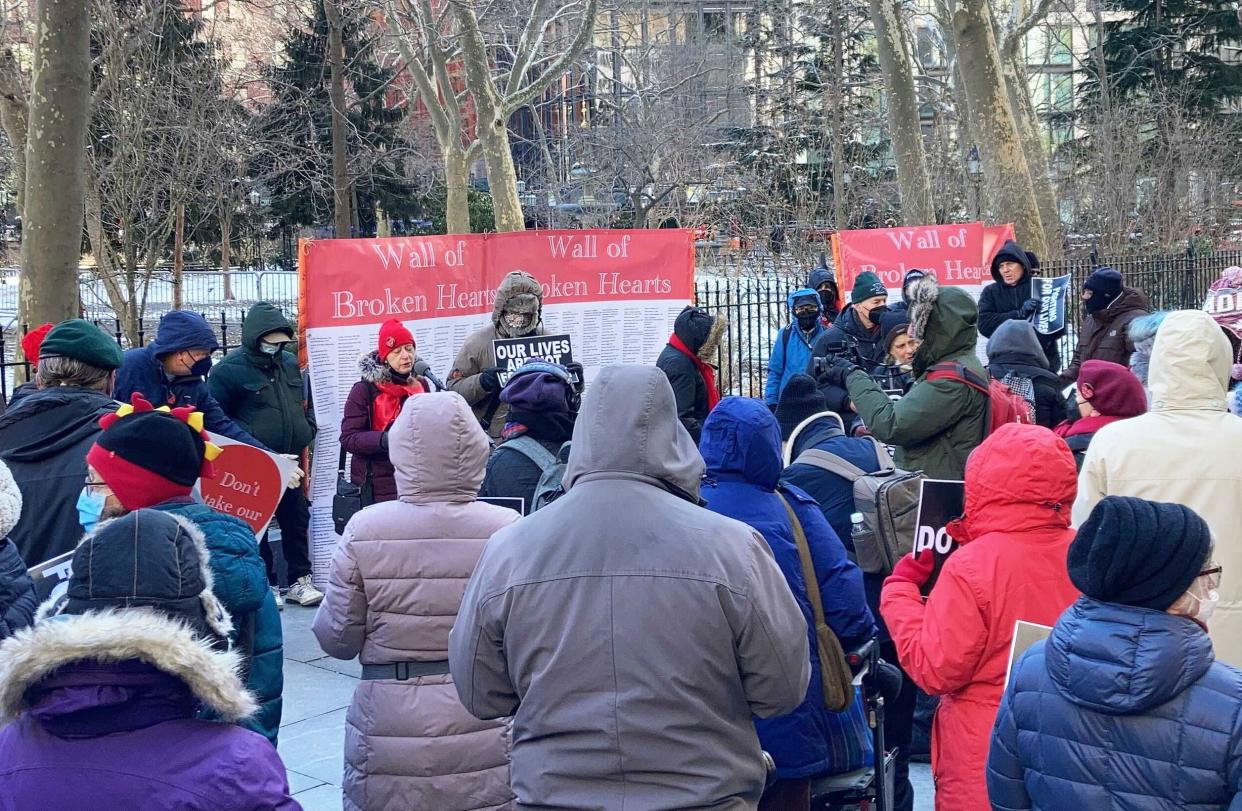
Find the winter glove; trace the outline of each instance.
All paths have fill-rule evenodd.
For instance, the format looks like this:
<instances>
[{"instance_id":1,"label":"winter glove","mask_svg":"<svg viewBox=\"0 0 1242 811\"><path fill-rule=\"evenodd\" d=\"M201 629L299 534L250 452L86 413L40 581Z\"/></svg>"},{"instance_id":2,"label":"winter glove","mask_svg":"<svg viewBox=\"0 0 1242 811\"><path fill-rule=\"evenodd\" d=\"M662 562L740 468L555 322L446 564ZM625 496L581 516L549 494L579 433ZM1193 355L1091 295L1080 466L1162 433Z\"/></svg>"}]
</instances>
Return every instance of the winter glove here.
<instances>
[{"instance_id":1,"label":"winter glove","mask_svg":"<svg viewBox=\"0 0 1242 811\"><path fill-rule=\"evenodd\" d=\"M499 375L505 369L495 366L483 370L480 374L480 378L479 383L485 392L491 393L500 390L501 386Z\"/></svg>"},{"instance_id":2,"label":"winter glove","mask_svg":"<svg viewBox=\"0 0 1242 811\"><path fill-rule=\"evenodd\" d=\"M894 581L907 582L921 588L931 576L934 566L935 559L933 550L926 549L916 557L914 553L910 553L903 557L895 566L892 573L885 581L885 586Z\"/></svg>"},{"instance_id":3,"label":"winter glove","mask_svg":"<svg viewBox=\"0 0 1242 811\"><path fill-rule=\"evenodd\" d=\"M565 365L565 368L577 382L574 385L575 390L581 393L585 386L585 382L584 369L581 363L571 362Z\"/></svg>"},{"instance_id":4,"label":"winter glove","mask_svg":"<svg viewBox=\"0 0 1242 811\"><path fill-rule=\"evenodd\" d=\"M859 369L857 365L851 361L844 358L838 358L832 362L830 367L823 372L822 379L823 383L840 388L846 388L846 380L851 373Z\"/></svg>"},{"instance_id":5,"label":"winter glove","mask_svg":"<svg viewBox=\"0 0 1242 811\"><path fill-rule=\"evenodd\" d=\"M1038 313L1041 308L1041 303L1038 299L1032 298L1025 301L1022 305L1019 311L1023 318L1028 318Z\"/></svg>"},{"instance_id":6,"label":"winter glove","mask_svg":"<svg viewBox=\"0 0 1242 811\"><path fill-rule=\"evenodd\" d=\"M387 427L382 433L380 439L380 444L383 451L387 453L389 449L389 430Z\"/></svg>"},{"instance_id":7,"label":"winter glove","mask_svg":"<svg viewBox=\"0 0 1242 811\"><path fill-rule=\"evenodd\" d=\"M287 489L295 489L301 486L304 476L304 472L300 465L296 465L291 473L287 485ZM299 460L298 456L293 454L279 454L284 458L288 459L297 463Z\"/></svg>"}]
</instances>

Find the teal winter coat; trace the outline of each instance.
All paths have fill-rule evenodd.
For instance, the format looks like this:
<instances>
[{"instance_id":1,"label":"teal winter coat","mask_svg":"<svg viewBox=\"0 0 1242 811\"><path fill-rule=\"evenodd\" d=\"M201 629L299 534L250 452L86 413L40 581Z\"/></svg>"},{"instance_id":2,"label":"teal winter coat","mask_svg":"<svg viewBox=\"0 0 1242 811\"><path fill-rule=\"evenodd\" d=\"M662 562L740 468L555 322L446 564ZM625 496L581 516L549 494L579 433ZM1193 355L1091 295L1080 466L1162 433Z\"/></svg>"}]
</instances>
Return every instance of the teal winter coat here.
<instances>
[{"instance_id":1,"label":"teal winter coat","mask_svg":"<svg viewBox=\"0 0 1242 811\"><path fill-rule=\"evenodd\" d=\"M214 581L213 590L233 619L234 631L229 640L244 657L245 687L254 694L259 704L259 710L241 725L265 736L275 745L281 717L283 681L283 645L280 615L269 587L265 568L253 530L245 522L188 499L174 499L153 507L192 521L203 533L210 556L210 566Z\"/></svg>"}]
</instances>

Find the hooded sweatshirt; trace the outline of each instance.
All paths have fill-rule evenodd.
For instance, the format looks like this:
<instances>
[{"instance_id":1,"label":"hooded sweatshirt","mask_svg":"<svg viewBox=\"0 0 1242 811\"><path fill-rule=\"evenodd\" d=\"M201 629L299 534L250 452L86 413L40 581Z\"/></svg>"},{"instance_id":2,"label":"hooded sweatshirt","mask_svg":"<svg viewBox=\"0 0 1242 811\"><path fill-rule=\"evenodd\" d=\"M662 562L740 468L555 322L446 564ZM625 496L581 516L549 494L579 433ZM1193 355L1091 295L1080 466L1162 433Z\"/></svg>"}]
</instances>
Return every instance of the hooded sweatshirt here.
<instances>
[{"instance_id":1,"label":"hooded sweatshirt","mask_svg":"<svg viewBox=\"0 0 1242 811\"><path fill-rule=\"evenodd\" d=\"M1125 287L1122 292L1108 307L1093 314L1086 315L1079 331L1079 339L1070 363L1060 375L1064 385L1075 381L1082 363L1090 359L1105 360L1128 366L1136 347L1128 332L1132 322L1149 313L1150 306L1146 295L1138 289Z\"/></svg>"},{"instance_id":2,"label":"hooded sweatshirt","mask_svg":"<svg viewBox=\"0 0 1242 811\"><path fill-rule=\"evenodd\" d=\"M1020 310L1024 303L1033 297L1032 269L1030 257L1014 240L1007 240L993 259L991 265L991 275L994 283L985 287L980 295L978 303L978 316L979 332L989 339L1004 322L1012 320L1026 321ZM1048 368L1054 372L1059 371L1061 363L1059 342L1066 330L1050 335L1037 335L1048 364ZM1007 285L1000 275L1000 264L1005 261L1018 262L1023 268L1023 274L1014 285Z\"/></svg>"},{"instance_id":3,"label":"hooded sweatshirt","mask_svg":"<svg viewBox=\"0 0 1242 811\"><path fill-rule=\"evenodd\" d=\"M1150 365L1149 386L1152 401L1149 413L1102 427L1094 436L1085 458L1073 514L1076 525L1084 522L1097 502L1107 495L1133 496L1150 500L1185 504L1205 519L1217 540L1215 555L1226 571L1242 571L1242 544L1235 540L1242 523L1242 468L1238 463L1238 452L1242 445L1242 420L1226 411L1226 388L1232 363L1230 343L1210 315L1197 309L1170 312L1157 332ZM1235 666L1242 665L1242 578L1225 577L1220 587L1221 602L1213 616L1210 630L1217 658Z\"/></svg>"},{"instance_id":4,"label":"hooded sweatshirt","mask_svg":"<svg viewBox=\"0 0 1242 811\"><path fill-rule=\"evenodd\" d=\"M136 391L155 406L179 407L188 405L203 413L205 430L266 450L272 450L238 425L227 415L213 396L204 377L200 375L169 376L165 371L161 359L165 356L186 350L218 348L219 343L203 316L188 311L174 310L164 315L160 322L156 340L143 347L127 350L117 374L113 395L118 401L128 403Z\"/></svg>"},{"instance_id":5,"label":"hooded sweatshirt","mask_svg":"<svg viewBox=\"0 0 1242 811\"><path fill-rule=\"evenodd\" d=\"M1076 467L1065 443L1040 426L1009 424L1000 427L972 454L966 471L964 517L949 524L949 532L962 546L947 559L926 601L914 583L889 577L882 592L881 609L905 672L927 693L943 696L932 729L933 772L936 780L936 807L942 811L989 811L984 764L1005 677L1015 624L1019 620L1050 626L1079 594L1069 579L1066 558L1074 533L1069 527L1069 506L1075 493Z\"/></svg>"},{"instance_id":6,"label":"hooded sweatshirt","mask_svg":"<svg viewBox=\"0 0 1242 811\"><path fill-rule=\"evenodd\" d=\"M701 509L696 498L705 463L677 418L671 387L659 369L640 366L609 366L589 386L575 428L562 497L491 537L469 583L449 641L449 661L462 705L479 719L513 715L511 785L520 806L589 809L706 807L739 811L754 809L764 788L765 768L751 716L770 717L790 712L803 702L811 670L805 619L762 537L746 525Z\"/></svg>"},{"instance_id":7,"label":"hooded sweatshirt","mask_svg":"<svg viewBox=\"0 0 1242 811\"><path fill-rule=\"evenodd\" d=\"M695 442L699 439L702 424L710 410L711 399L702 373L695 362L683 352L670 344L663 349L655 366L665 373L674 393L678 417ZM716 360L716 353L728 322L723 316L709 314L699 308L687 307L675 319L674 334L689 351L695 354L701 362L709 364Z\"/></svg>"},{"instance_id":8,"label":"hooded sweatshirt","mask_svg":"<svg viewBox=\"0 0 1242 811\"><path fill-rule=\"evenodd\" d=\"M84 484L87 470L85 456L100 432L99 419L117 408L116 402L110 397L97 391L75 387L57 387L34 392L0 416L0 458L9 468L28 506L9 535L27 566L33 566L72 550L84 534L75 506Z\"/></svg>"},{"instance_id":9,"label":"hooded sweatshirt","mask_svg":"<svg viewBox=\"0 0 1242 811\"><path fill-rule=\"evenodd\" d=\"M352 518L333 557L325 597L315 617L313 630L324 651L339 659L359 658L366 665L413 661L434 662L447 659L448 632L459 606L462 583L470 576L489 536L519 519L515 511L475 501L489 451L489 441L464 400L456 393L440 392L408 399L390 432L390 456L394 465L398 499L366 508ZM346 740L345 798L347 808L508 809L510 799L505 724L476 720L459 704L451 675L446 673L405 679L372 679L358 683L349 712L351 733Z\"/></svg>"},{"instance_id":10,"label":"hooded sweatshirt","mask_svg":"<svg viewBox=\"0 0 1242 811\"><path fill-rule=\"evenodd\" d=\"M1242 791L1242 673L1213 659L1212 645L1204 631L1190 619L1152 610L1113 604L1082 597L1059 619L1048 641L1036 643L1017 663L999 711L988 759L987 786L993 808L1045 810L1126 808L1134 811L1213 810L1237 809Z\"/></svg>"},{"instance_id":11,"label":"hooded sweatshirt","mask_svg":"<svg viewBox=\"0 0 1242 811\"><path fill-rule=\"evenodd\" d=\"M810 272L806 287L817 291L820 286L826 282L831 284L832 293L830 301L826 304L821 300L821 313L820 320L821 326L826 328L832 324L840 310L839 290L833 271L826 267L817 267Z\"/></svg>"},{"instance_id":12,"label":"hooded sweatshirt","mask_svg":"<svg viewBox=\"0 0 1242 811\"><path fill-rule=\"evenodd\" d=\"M820 321L820 316L823 312L818 294L812 288L802 288L792 292L787 299L790 323L778 331L769 360L767 377L765 383L764 401L772 407L779 401L780 394L793 376L806 373L815 341L825 330ZM816 306L816 318L810 330L803 330L794 313L795 306L812 303Z\"/></svg>"},{"instance_id":13,"label":"hooded sweatshirt","mask_svg":"<svg viewBox=\"0 0 1242 811\"><path fill-rule=\"evenodd\" d=\"M493 341L500 338L514 337L503 323L503 311L512 304L524 310L533 308L534 317L532 329L526 335L540 335L547 334L542 322L542 286L529 273L514 271L504 277L497 289L490 323L474 331L466 339L458 352L446 383L447 388L463 396L480 420L491 414L486 430L493 440L499 440L503 430L508 407L499 401L499 389L490 393L483 389L480 380L482 372L496 366Z\"/></svg>"},{"instance_id":14,"label":"hooded sweatshirt","mask_svg":"<svg viewBox=\"0 0 1242 811\"><path fill-rule=\"evenodd\" d=\"M1066 403L1058 376L1051 371L1034 327L1027 321L1010 320L1000 325L987 342L988 370L993 378L1007 383L1013 391L1026 399L1033 407L1036 424L1053 429L1065 418Z\"/></svg>"},{"instance_id":15,"label":"hooded sweatshirt","mask_svg":"<svg viewBox=\"0 0 1242 811\"><path fill-rule=\"evenodd\" d=\"M260 301L249 310L242 329L242 345L232 350L213 370L208 380L211 393L226 414L240 426L275 452L285 454L299 454L310 445L316 430L313 418L304 404L303 379L295 353L283 349L272 356L260 351L260 338L277 330L295 337L296 329L274 305Z\"/></svg>"}]
</instances>

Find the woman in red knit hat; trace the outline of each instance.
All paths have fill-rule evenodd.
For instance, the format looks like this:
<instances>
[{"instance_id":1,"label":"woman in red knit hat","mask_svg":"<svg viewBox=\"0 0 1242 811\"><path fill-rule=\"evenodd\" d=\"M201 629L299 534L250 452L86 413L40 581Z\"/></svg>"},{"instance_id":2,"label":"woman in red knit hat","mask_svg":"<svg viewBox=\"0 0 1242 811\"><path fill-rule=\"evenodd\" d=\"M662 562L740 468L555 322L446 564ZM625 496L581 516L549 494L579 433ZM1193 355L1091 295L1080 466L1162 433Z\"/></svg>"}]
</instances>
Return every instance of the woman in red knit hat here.
<instances>
[{"instance_id":1,"label":"woman in red knit hat","mask_svg":"<svg viewBox=\"0 0 1242 811\"><path fill-rule=\"evenodd\" d=\"M340 442L344 450L352 455L350 480L364 488L364 502L373 503L394 500L397 496L393 467L388 454L388 431L409 396L427 391L426 383L412 373L416 359L414 336L399 320L391 319L382 324L379 332L377 349L362 356L359 362L361 380L353 386L346 401L341 425ZM371 496L366 499L368 484Z\"/></svg>"}]
</instances>

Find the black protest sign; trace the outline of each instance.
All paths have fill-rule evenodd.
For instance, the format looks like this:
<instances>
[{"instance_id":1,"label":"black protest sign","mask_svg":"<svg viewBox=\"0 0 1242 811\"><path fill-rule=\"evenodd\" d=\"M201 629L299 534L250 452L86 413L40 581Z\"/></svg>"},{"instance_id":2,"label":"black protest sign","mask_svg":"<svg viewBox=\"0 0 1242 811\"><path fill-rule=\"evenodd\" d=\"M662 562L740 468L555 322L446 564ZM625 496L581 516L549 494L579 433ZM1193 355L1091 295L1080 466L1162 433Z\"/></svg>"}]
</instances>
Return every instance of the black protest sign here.
<instances>
[{"instance_id":1,"label":"black protest sign","mask_svg":"<svg viewBox=\"0 0 1242 811\"><path fill-rule=\"evenodd\" d=\"M923 479L921 486L919 507L913 551L916 556L929 548L933 551L935 562L931 576L922 589L924 594L930 593L945 561L958 547L957 542L948 534L947 527L950 522L962 515L964 506L964 482L958 481Z\"/></svg>"},{"instance_id":2,"label":"black protest sign","mask_svg":"<svg viewBox=\"0 0 1242 811\"><path fill-rule=\"evenodd\" d=\"M32 579L39 602L41 603L52 597L59 598L67 591L69 581L72 571L72 560L74 549L61 555L30 568L28 572Z\"/></svg>"},{"instance_id":3,"label":"black protest sign","mask_svg":"<svg viewBox=\"0 0 1242 811\"><path fill-rule=\"evenodd\" d=\"M1032 277L1032 294L1040 303L1040 310L1032 319L1037 332L1046 335L1052 335L1061 332L1066 328L1067 316L1067 297L1071 276L1066 275L1054 278Z\"/></svg>"},{"instance_id":4,"label":"black protest sign","mask_svg":"<svg viewBox=\"0 0 1242 811\"><path fill-rule=\"evenodd\" d=\"M501 386L506 385L510 377L528 361L537 360L558 364L564 366L573 362L570 334L559 334L557 335L535 335L519 338L493 340L493 346L496 366L503 370L499 376Z\"/></svg>"}]
</instances>

